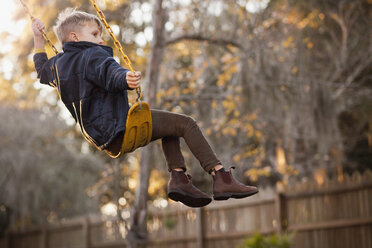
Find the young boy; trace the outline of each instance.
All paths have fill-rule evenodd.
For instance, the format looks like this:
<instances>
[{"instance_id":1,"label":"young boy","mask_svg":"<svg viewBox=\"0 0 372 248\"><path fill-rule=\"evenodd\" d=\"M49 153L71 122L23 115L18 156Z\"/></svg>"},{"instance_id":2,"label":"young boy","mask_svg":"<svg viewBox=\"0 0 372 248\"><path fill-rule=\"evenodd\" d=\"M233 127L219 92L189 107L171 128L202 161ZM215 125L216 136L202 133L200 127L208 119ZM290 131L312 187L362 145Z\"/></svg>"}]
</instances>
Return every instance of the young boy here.
<instances>
[{"instance_id":1,"label":"young boy","mask_svg":"<svg viewBox=\"0 0 372 248\"><path fill-rule=\"evenodd\" d=\"M41 83L57 87L62 101L81 128L82 132L86 139L101 149L107 149L114 144L121 143L125 129L126 120L129 107L127 94L126 90L131 90L140 87L141 73L133 73L123 68L114 60L112 48L103 45L102 35L102 25L98 17L90 14L72 9L67 9L59 15L54 30L63 46L63 52L48 60L44 48L45 42L40 31L44 29L44 25L39 19L35 19L32 24L34 35L34 46L35 50L34 63ZM168 186L168 197L191 207L201 207L210 203L211 199L208 195L202 192L191 183L190 176L185 174L186 168L180 148L180 137L184 138L186 143L205 171L212 174L214 180L213 187L213 196L215 200L225 200L229 198L242 198L258 193L257 187L243 185L232 176L231 171L225 171L194 120L189 116L158 110L151 110L153 128L151 141L162 139L162 146L169 170L171 174Z\"/></svg>"}]
</instances>

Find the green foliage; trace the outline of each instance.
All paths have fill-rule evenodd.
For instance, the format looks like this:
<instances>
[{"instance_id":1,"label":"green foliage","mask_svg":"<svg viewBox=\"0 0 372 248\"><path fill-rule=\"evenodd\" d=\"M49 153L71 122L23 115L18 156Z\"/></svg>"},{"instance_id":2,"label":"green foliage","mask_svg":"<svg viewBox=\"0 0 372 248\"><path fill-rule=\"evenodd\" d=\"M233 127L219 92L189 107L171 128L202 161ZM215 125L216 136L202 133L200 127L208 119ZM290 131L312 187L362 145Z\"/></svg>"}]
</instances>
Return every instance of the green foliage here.
<instances>
[{"instance_id":1,"label":"green foliage","mask_svg":"<svg viewBox=\"0 0 372 248\"><path fill-rule=\"evenodd\" d=\"M275 234L268 236L264 236L261 234L257 232L252 236L248 238L243 240L243 243L236 248L290 248L291 244L292 235L288 234L279 235Z\"/></svg>"},{"instance_id":2,"label":"green foliage","mask_svg":"<svg viewBox=\"0 0 372 248\"><path fill-rule=\"evenodd\" d=\"M164 220L164 226L169 230L170 230L174 229L178 222L176 218L168 217Z\"/></svg>"}]
</instances>

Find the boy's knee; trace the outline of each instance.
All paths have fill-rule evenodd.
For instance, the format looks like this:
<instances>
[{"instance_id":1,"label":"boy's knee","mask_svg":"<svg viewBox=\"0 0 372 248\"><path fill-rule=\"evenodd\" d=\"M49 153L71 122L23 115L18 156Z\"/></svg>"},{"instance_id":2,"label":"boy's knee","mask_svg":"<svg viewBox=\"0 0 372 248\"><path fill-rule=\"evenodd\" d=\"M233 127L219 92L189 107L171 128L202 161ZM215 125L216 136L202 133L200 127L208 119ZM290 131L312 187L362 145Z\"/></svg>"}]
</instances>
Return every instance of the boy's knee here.
<instances>
[{"instance_id":1,"label":"boy's knee","mask_svg":"<svg viewBox=\"0 0 372 248\"><path fill-rule=\"evenodd\" d=\"M198 127L197 123L194 118L191 117L186 115L181 114L176 116L178 117L175 119L176 125L175 124L176 130L176 136L183 137L188 131Z\"/></svg>"},{"instance_id":2,"label":"boy's knee","mask_svg":"<svg viewBox=\"0 0 372 248\"><path fill-rule=\"evenodd\" d=\"M198 127L196 120L190 116L185 116L185 123L187 128L191 128Z\"/></svg>"}]
</instances>

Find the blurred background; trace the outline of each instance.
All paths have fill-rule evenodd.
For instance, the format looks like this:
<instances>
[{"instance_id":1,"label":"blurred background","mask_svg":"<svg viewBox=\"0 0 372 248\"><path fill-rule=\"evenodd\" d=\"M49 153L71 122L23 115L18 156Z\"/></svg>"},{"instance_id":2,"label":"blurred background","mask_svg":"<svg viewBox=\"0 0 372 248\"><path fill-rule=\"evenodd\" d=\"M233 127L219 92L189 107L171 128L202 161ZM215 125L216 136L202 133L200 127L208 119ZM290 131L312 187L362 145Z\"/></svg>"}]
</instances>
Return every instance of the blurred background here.
<instances>
[{"instance_id":1,"label":"blurred background","mask_svg":"<svg viewBox=\"0 0 372 248\"><path fill-rule=\"evenodd\" d=\"M372 0L366 0L136 0L97 0L115 34L121 42L135 69L142 72L144 95L152 107L189 115L196 119L214 150L226 167L236 165L235 176L244 183L258 186L261 193L249 199L214 203L203 209L192 209L167 200L166 194L169 175L159 141L115 160L90 146L82 137L73 119L65 109L54 89L39 83L33 65L33 42L30 18L18 0L1 1L0 12L0 157L0 247L196 247L251 247L261 241L268 247L343 247L372 247ZM25 0L32 14L45 22L47 35L61 52L61 47L52 31L58 13L68 6L96 14L89 0ZM210 194L212 179L201 168L186 146L182 143L186 163L195 185ZM122 60L108 34L104 33L106 44L114 48L115 58ZM268 246L270 242L282 242L283 246ZM50 57L54 55L51 49L46 48Z\"/></svg>"}]
</instances>

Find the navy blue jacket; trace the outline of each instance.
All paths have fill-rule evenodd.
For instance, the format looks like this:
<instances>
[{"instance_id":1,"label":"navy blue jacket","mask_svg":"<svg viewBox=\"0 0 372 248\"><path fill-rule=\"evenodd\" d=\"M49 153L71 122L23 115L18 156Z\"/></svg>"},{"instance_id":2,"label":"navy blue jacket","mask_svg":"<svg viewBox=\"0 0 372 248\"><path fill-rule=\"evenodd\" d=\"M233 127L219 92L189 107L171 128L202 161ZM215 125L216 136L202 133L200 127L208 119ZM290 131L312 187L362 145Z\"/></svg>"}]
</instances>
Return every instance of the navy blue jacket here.
<instances>
[{"instance_id":1,"label":"navy blue jacket","mask_svg":"<svg viewBox=\"0 0 372 248\"><path fill-rule=\"evenodd\" d=\"M63 45L63 52L48 60L46 53L36 53L34 56L34 63L41 83L50 85L57 88L61 99L75 120L80 125L82 133L87 140L95 145L100 149L105 149L108 145L119 132L124 132L127 115L129 109L128 98L126 90L130 89L127 84L126 77L127 70L123 68L114 60L112 48L105 46L89 42L68 42Z\"/></svg>"}]
</instances>

